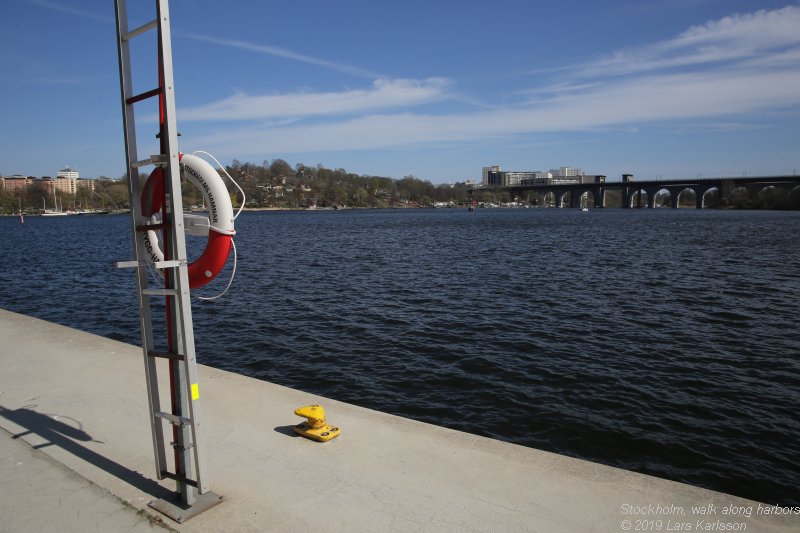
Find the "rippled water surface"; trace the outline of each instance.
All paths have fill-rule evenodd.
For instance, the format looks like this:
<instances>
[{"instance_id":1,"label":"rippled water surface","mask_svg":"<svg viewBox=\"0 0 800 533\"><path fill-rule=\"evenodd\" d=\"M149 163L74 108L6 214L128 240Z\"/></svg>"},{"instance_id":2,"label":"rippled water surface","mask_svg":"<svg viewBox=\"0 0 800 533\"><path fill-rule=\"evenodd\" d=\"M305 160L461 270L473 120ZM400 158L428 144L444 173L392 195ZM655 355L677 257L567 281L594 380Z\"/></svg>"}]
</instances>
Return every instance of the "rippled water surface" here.
<instances>
[{"instance_id":1,"label":"rippled water surface","mask_svg":"<svg viewBox=\"0 0 800 533\"><path fill-rule=\"evenodd\" d=\"M375 409L781 505L800 504L800 327L800 213L674 210L524 210L520 209L245 213L237 220L239 260L236 282L223 300L193 306L199 362ZM122 215L49 218L0 218L0 300L2 307L132 343L140 343L133 273L111 269L112 261L131 258L130 219Z\"/></svg>"}]
</instances>

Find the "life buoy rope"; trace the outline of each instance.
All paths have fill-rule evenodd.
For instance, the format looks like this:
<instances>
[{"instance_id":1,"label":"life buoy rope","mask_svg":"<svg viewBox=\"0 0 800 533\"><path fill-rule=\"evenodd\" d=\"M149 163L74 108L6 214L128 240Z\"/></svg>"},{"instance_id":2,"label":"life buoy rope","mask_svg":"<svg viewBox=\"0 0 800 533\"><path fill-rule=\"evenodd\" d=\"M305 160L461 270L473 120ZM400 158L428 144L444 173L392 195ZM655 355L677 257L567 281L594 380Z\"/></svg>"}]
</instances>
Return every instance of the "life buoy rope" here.
<instances>
[{"instance_id":1,"label":"life buoy rope","mask_svg":"<svg viewBox=\"0 0 800 533\"><path fill-rule=\"evenodd\" d=\"M206 247L199 258L188 265L189 284L192 289L204 286L216 277L227 262L235 235L233 210L229 194L222 179L214 168L202 158L189 154L180 154L180 165L187 180L200 190L209 209L209 232ZM154 220L162 208L164 195L164 173L161 167L157 167L149 176L142 191L141 200L141 211L144 217ZM160 247L156 231L148 230L142 234L143 244L152 263L164 261L164 255Z\"/></svg>"}]
</instances>

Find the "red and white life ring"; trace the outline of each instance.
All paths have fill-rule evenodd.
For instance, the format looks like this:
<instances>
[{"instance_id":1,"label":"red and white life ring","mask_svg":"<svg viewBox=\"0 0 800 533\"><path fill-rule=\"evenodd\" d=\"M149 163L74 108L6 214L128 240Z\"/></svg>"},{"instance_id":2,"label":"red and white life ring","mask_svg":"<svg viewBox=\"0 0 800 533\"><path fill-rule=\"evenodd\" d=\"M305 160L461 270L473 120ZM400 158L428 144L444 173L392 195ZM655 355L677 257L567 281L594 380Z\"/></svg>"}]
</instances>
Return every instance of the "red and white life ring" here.
<instances>
[{"instance_id":1,"label":"red and white life ring","mask_svg":"<svg viewBox=\"0 0 800 533\"><path fill-rule=\"evenodd\" d=\"M204 251L200 257L188 265L188 273L190 288L201 287L213 280L220 272L227 261L235 233L233 209L227 189L222 179L215 169L205 159L189 154L180 154L180 163L185 177L201 191L209 211L209 226L208 241ZM146 217L152 217L161 211L164 197L164 173L161 167L157 167L148 178L141 194L141 212ZM160 247L156 231L150 230L143 233L144 245L150 259L154 263L164 261L164 255Z\"/></svg>"}]
</instances>

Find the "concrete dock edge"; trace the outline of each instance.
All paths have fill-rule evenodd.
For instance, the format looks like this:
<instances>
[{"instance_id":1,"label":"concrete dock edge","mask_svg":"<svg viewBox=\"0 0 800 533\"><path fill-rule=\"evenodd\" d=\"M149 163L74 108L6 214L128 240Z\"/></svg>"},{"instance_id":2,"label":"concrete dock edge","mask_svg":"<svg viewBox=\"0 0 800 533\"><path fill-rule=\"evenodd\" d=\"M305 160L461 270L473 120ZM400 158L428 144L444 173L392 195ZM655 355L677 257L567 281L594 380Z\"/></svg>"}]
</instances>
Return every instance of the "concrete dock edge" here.
<instances>
[{"instance_id":1,"label":"concrete dock edge","mask_svg":"<svg viewBox=\"0 0 800 533\"><path fill-rule=\"evenodd\" d=\"M764 509L777 510L769 501L760 503L704 489L417 422L201 365L200 381L211 489L224 496L226 501L182 525L163 519L146 504L173 491L173 482L156 482L147 408L141 348L0 309L0 428L1 515L16 518L0 521L0 531L73 531L130 529L137 531L173 529L186 532L253 531L490 531L601 532L634 530L643 521L661 521L661 527L688 523L692 532L705 525L757 532L800 532L800 514L765 514ZM322 445L294 435L290 427L300 422L292 410L309 403L322 403L331 421L343 429L340 437ZM31 495L54 491L62 512L48 512L55 504ZM751 509L751 516L723 514L724 508ZM63 496L81 492L89 496L73 504ZM38 465L22 471L17 462ZM76 518L82 513L92 527ZM121 523L104 522L111 515Z\"/></svg>"}]
</instances>

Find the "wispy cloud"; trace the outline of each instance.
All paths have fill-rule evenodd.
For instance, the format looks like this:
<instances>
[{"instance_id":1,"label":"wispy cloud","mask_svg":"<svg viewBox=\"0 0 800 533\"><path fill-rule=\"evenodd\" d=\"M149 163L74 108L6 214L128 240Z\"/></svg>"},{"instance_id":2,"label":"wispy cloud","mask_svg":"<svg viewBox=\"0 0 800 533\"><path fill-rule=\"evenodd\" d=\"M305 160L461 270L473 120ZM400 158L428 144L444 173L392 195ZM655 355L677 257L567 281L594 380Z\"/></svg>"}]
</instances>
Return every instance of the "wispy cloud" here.
<instances>
[{"instance_id":1,"label":"wispy cloud","mask_svg":"<svg viewBox=\"0 0 800 533\"><path fill-rule=\"evenodd\" d=\"M287 49L274 46L241 41L180 32L174 32L175 36L183 38L196 40L273 56L311 64L331 70L369 79L375 79L387 77L379 73L351 65L331 61L298 53Z\"/></svg>"},{"instance_id":2,"label":"wispy cloud","mask_svg":"<svg viewBox=\"0 0 800 533\"><path fill-rule=\"evenodd\" d=\"M411 112L411 106L449 97L452 87L443 79L377 81L370 88L334 93L315 93L262 96L237 95L218 102L185 111L184 118L227 119L263 119L302 115L313 119L276 126L260 124L219 129L214 133L193 141L229 156L259 154L267 147L271 152L302 153L313 147L314 151L358 150L405 146L419 143L512 142L524 135L559 132L608 130L658 125L671 127L679 123L695 129L700 123L719 130L731 129L731 124L758 124L747 115L765 116L800 108L800 31L800 7L792 6L782 9L731 16L689 28L672 39L616 52L593 62L565 67L557 76L558 82L518 89L515 94L526 96L520 103L479 110L422 114ZM375 113L392 108L401 110L396 113ZM328 115L325 121L313 121L314 116Z\"/></svg>"},{"instance_id":3,"label":"wispy cloud","mask_svg":"<svg viewBox=\"0 0 800 533\"><path fill-rule=\"evenodd\" d=\"M519 134L590 130L634 124L648 124L653 122L725 117L781 106L800 106L800 95L795 89L800 83L800 71L790 72L777 72L765 77L755 77L746 71L717 74L681 74L654 76L585 93L558 97L545 103L470 114L444 115L421 115L408 113L385 115L372 115L331 123L274 128L256 127L233 129L193 140L199 144L227 154L257 154L267 146L272 152L303 152L312 147L316 150L342 150L367 149L432 142L458 142L482 139L507 139Z\"/></svg>"},{"instance_id":4,"label":"wispy cloud","mask_svg":"<svg viewBox=\"0 0 800 533\"><path fill-rule=\"evenodd\" d=\"M299 53L288 49L276 46L195 34L178 30L173 30L174 37L206 42L226 47L239 49L301 62L318 66L330 70L364 78L373 79L387 78L387 75L344 63L332 61ZM112 23L114 18L94 12L47 0L22 0L29 4L87 19L108 23Z\"/></svg>"},{"instance_id":5,"label":"wispy cloud","mask_svg":"<svg viewBox=\"0 0 800 533\"><path fill-rule=\"evenodd\" d=\"M733 62L755 58L759 56L780 57L787 53L796 52L800 42L800 6L789 6L781 9L770 11L762 10L748 14L737 14L690 28L673 39L638 48L619 51L609 57L581 66L574 73L584 77L613 76L682 67L689 67L724 62Z\"/></svg>"},{"instance_id":6,"label":"wispy cloud","mask_svg":"<svg viewBox=\"0 0 800 533\"><path fill-rule=\"evenodd\" d=\"M181 121L270 119L286 117L308 117L370 112L382 109L413 106L446 98L446 88L451 84L445 78L429 78L424 80L414 80L402 79L395 80L379 79L373 82L371 88L351 90L340 92L305 92L269 95L248 95L239 93L220 101L196 107L178 110Z\"/></svg>"}]
</instances>

